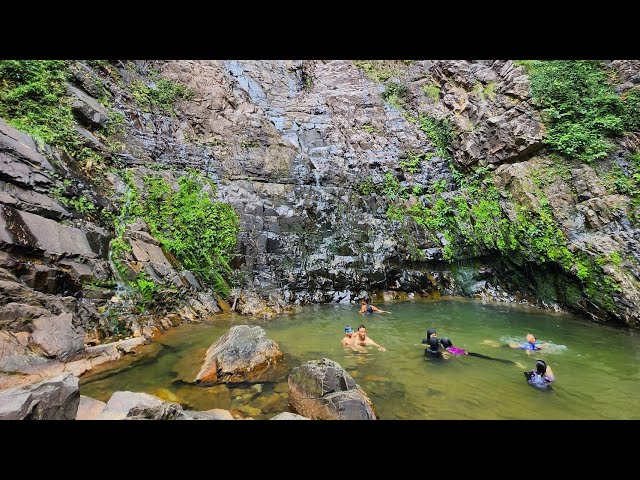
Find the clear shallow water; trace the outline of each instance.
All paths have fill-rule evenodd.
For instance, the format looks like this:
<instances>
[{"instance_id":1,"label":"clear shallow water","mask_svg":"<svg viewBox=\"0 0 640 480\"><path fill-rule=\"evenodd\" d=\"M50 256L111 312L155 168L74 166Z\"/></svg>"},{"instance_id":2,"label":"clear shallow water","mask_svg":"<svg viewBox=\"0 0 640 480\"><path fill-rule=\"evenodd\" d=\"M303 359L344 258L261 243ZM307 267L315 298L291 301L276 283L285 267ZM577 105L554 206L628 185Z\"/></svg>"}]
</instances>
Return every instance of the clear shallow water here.
<instances>
[{"instance_id":1,"label":"clear shallow water","mask_svg":"<svg viewBox=\"0 0 640 480\"><path fill-rule=\"evenodd\" d=\"M111 364L104 371L81 378L81 394L107 401L114 391L125 390L150 393L197 410L216 408L232 409L254 418L269 418L287 409L287 382L254 385L199 387L192 383L204 359L205 350L234 324L255 324L264 327L269 337L278 342L292 368L310 359L329 358L341 364L369 395L381 419L640 419L640 332L596 324L590 321L523 307L461 299L417 300L398 303L377 303L393 314L361 316L356 305L316 305L302 308L299 313L270 320L260 320L237 316L216 317L212 322L180 326L166 333L155 343L145 347L137 357L127 357ZM439 338L449 336L457 348L515 362L508 364L469 356L455 357L445 362L425 361L421 342L428 327L436 327ZM366 353L353 352L339 344L347 323L355 328L363 322L371 338L388 349L384 353L371 346ZM522 372L534 368L537 358L544 359L552 368L557 379L551 391L539 391L528 385ZM549 350L529 354L523 350L499 346L510 341L523 341L527 332L534 333L538 340L552 342Z\"/></svg>"}]
</instances>

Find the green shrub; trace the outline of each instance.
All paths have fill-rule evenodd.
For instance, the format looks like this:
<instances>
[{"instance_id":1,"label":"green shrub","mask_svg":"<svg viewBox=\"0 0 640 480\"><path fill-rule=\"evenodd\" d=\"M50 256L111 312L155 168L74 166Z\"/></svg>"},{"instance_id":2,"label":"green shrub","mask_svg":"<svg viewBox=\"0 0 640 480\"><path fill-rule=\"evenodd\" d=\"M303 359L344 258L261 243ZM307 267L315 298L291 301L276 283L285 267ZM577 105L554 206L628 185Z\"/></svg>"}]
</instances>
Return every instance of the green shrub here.
<instances>
[{"instance_id":1,"label":"green shrub","mask_svg":"<svg viewBox=\"0 0 640 480\"><path fill-rule=\"evenodd\" d=\"M419 120L419 128L426 133L431 142L436 148L438 155L444 158L449 158L448 148L453 140L454 136L453 128L449 122L445 119L440 119L427 115L420 115Z\"/></svg>"},{"instance_id":2,"label":"green shrub","mask_svg":"<svg viewBox=\"0 0 640 480\"><path fill-rule=\"evenodd\" d=\"M415 153L411 151L407 151L407 159L399 161L399 165L405 172L414 173L419 173L421 170L421 161L423 156Z\"/></svg>"},{"instance_id":3,"label":"green shrub","mask_svg":"<svg viewBox=\"0 0 640 480\"><path fill-rule=\"evenodd\" d=\"M183 85L164 78L159 78L149 86L140 79L136 79L131 82L130 91L133 97L142 110L150 111L155 107L166 113L172 112L175 104L179 99L191 99L194 94L190 89Z\"/></svg>"},{"instance_id":4,"label":"green shrub","mask_svg":"<svg viewBox=\"0 0 640 480\"><path fill-rule=\"evenodd\" d=\"M356 67L360 69L372 80L378 83L383 83L393 76L397 72L382 60L354 60L353 63Z\"/></svg>"},{"instance_id":5,"label":"green shrub","mask_svg":"<svg viewBox=\"0 0 640 480\"><path fill-rule=\"evenodd\" d=\"M588 162L605 157L613 147L606 137L620 135L627 129L637 129L639 116L637 107L640 99L637 91L628 93L625 101L614 92L600 63L596 61L556 60L552 61L529 61L521 62L528 70L531 82L531 94L535 103L543 109L543 118L548 128L544 142L562 154Z\"/></svg>"},{"instance_id":6,"label":"green shrub","mask_svg":"<svg viewBox=\"0 0 640 480\"><path fill-rule=\"evenodd\" d=\"M440 97L440 91L441 91L440 87L434 84L426 84L422 86L424 93L431 99L435 102L439 101Z\"/></svg>"},{"instance_id":7,"label":"green shrub","mask_svg":"<svg viewBox=\"0 0 640 480\"><path fill-rule=\"evenodd\" d=\"M227 281L231 272L229 263L235 251L239 226L239 219L232 207L228 203L212 201L205 188L209 188L215 195L216 188L214 183L193 171L178 179L179 191L174 191L162 177L145 177L144 181L148 189L148 195L141 203L142 216L147 223L151 232L168 251L172 252L185 268L198 273L214 290L226 295L229 287Z\"/></svg>"}]
</instances>

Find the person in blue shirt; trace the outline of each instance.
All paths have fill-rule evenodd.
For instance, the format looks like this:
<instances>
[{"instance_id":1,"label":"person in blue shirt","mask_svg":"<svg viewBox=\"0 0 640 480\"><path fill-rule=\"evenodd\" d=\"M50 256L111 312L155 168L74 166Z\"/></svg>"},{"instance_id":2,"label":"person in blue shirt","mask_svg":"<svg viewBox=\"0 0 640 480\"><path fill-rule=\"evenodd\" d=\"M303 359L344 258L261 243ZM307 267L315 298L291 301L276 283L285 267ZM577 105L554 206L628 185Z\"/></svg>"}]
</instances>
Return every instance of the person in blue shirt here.
<instances>
[{"instance_id":1,"label":"person in blue shirt","mask_svg":"<svg viewBox=\"0 0 640 480\"><path fill-rule=\"evenodd\" d=\"M514 348L518 348L523 349L529 351L535 351L540 350L545 347L544 343L537 341L534 335L530 333L527 333L526 338L526 342L521 344L508 344L509 347Z\"/></svg>"},{"instance_id":2,"label":"person in blue shirt","mask_svg":"<svg viewBox=\"0 0 640 480\"><path fill-rule=\"evenodd\" d=\"M541 390L546 390L550 388L549 383L554 382L555 378L552 369L542 360L536 360L536 369L529 372L523 372L528 383L534 387Z\"/></svg>"}]
</instances>

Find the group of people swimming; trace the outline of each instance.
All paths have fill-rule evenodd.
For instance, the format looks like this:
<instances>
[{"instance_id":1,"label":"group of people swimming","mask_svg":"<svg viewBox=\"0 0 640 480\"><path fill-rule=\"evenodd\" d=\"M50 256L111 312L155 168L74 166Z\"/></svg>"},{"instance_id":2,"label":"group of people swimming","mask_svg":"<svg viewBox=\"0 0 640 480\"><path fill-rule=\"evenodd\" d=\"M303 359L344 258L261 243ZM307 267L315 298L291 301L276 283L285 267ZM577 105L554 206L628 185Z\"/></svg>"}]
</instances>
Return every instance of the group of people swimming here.
<instances>
[{"instance_id":1,"label":"group of people swimming","mask_svg":"<svg viewBox=\"0 0 640 480\"><path fill-rule=\"evenodd\" d=\"M421 343L427 346L424 353L426 360L437 359L446 360L453 357L466 355L504 363L517 364L510 360L495 358L455 347L449 337L438 339L436 330L430 327ZM366 351L364 347L368 345L374 345L381 351L387 350L367 336L365 325L360 324L356 333L349 324L344 329L345 336L342 340L342 344L356 351ZM539 359L536 362L536 368L530 371L524 372L524 376L529 384L538 389L547 390L550 383L556 381L550 366L544 361ZM520 344L509 343L504 347L519 348L529 352L543 350L548 345L543 342L537 341L533 334L527 333L525 342ZM385 313L391 313L369 304L368 300L362 299L361 304L360 314Z\"/></svg>"}]
</instances>

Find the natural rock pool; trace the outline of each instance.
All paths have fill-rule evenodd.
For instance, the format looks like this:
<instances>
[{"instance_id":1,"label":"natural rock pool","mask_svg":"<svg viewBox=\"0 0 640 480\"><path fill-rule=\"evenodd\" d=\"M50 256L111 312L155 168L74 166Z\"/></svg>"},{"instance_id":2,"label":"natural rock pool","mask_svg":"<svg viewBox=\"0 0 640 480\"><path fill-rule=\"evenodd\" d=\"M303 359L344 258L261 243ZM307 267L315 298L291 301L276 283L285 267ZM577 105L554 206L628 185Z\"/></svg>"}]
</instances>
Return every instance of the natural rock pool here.
<instances>
[{"instance_id":1,"label":"natural rock pool","mask_svg":"<svg viewBox=\"0 0 640 480\"><path fill-rule=\"evenodd\" d=\"M149 393L196 410L219 408L237 410L244 416L265 420L288 408L286 376L280 383L202 387L192 383L203 362L206 349L233 325L242 324L260 325L266 330L268 337L278 342L292 368L312 359L329 358L340 363L369 395L381 419L640 419L640 332L603 325L564 314L553 314L534 308L461 299L417 299L411 301L375 304L393 313L386 315L361 316L357 305L319 305L303 307L296 314L265 320L237 316L217 316L210 322L180 326L161 336L158 341L141 349L138 354L112 363L104 370L81 378L80 393L106 402L114 391L123 390ZM421 341L428 327L435 327L440 338L448 335L456 347L515 363L506 363L468 356L455 357L445 362L425 361ZM346 324L356 327L363 322L371 339L387 348L386 353L369 346L367 353L356 353L339 344ZM537 358L545 360L552 368L557 379L551 391L538 391L528 385L522 372L533 369ZM523 340L527 332L533 332L539 340L551 343L549 350L532 353L499 345Z\"/></svg>"}]
</instances>

